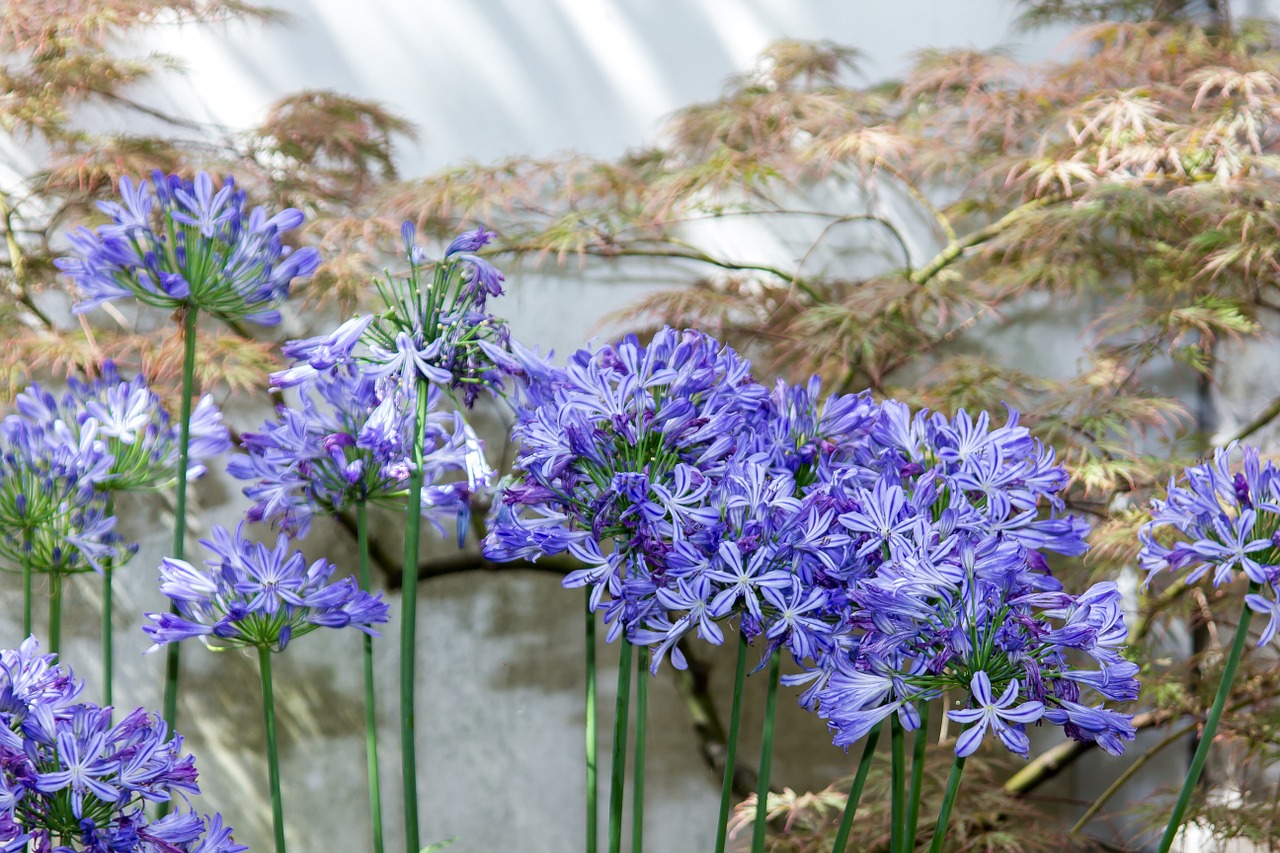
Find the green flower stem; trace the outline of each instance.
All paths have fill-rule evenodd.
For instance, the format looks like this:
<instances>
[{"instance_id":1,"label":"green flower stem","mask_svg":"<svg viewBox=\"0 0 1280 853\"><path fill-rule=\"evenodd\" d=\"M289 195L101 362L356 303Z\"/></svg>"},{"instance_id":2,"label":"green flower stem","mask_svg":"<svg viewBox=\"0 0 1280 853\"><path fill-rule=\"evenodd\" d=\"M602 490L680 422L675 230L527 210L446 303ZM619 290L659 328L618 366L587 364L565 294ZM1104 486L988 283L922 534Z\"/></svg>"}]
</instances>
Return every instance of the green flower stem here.
<instances>
[{"instance_id":1,"label":"green flower stem","mask_svg":"<svg viewBox=\"0 0 1280 853\"><path fill-rule=\"evenodd\" d=\"M591 605L591 588L584 589L586 689L585 703L586 797L586 853L596 853L598 846L598 834L597 699L596 644L596 620Z\"/></svg>"},{"instance_id":2,"label":"green flower stem","mask_svg":"<svg viewBox=\"0 0 1280 853\"><path fill-rule=\"evenodd\" d=\"M906 817L906 831L904 851L914 851L920 813L923 776L926 760L927 735L929 720L929 704L927 700L921 703L920 712L920 724L915 733L913 744L912 765Z\"/></svg>"},{"instance_id":3,"label":"green flower stem","mask_svg":"<svg viewBox=\"0 0 1280 853\"><path fill-rule=\"evenodd\" d=\"M363 670L364 680L366 757L374 853L383 853L384 849L379 767L377 743L377 721L373 653L373 637L363 634ZM371 586L369 556L367 509L365 501L356 501L356 517L358 552L358 578L361 590L369 591Z\"/></svg>"},{"instance_id":4,"label":"green flower stem","mask_svg":"<svg viewBox=\"0 0 1280 853\"><path fill-rule=\"evenodd\" d=\"M415 724L414 706L415 702L416 620L419 544L425 427L428 413L428 398L426 382L419 377L416 387L416 406L413 432L414 440L413 452L414 468L409 479L406 516L405 551L402 575L402 610L400 676L401 743L406 853L419 853L421 846L418 818Z\"/></svg>"},{"instance_id":5,"label":"green flower stem","mask_svg":"<svg viewBox=\"0 0 1280 853\"><path fill-rule=\"evenodd\" d=\"M181 393L178 452L176 468L176 492L173 543L170 556L177 560L185 559L186 514L191 415L194 392L194 378L198 309L192 304L182 309L183 319L184 353ZM181 643L167 643L166 654L166 670L163 703L163 718L172 734L176 729ZM167 801L158 805L161 818L167 814L171 804ZM178 616L177 603L170 601L170 612Z\"/></svg>"},{"instance_id":6,"label":"green flower stem","mask_svg":"<svg viewBox=\"0 0 1280 853\"><path fill-rule=\"evenodd\" d=\"M267 647L260 646L258 650L263 697L264 716L267 750L269 781L272 804L273 824L276 853L285 853L284 823L279 768L270 651Z\"/></svg>"},{"instance_id":7,"label":"green flower stem","mask_svg":"<svg viewBox=\"0 0 1280 853\"><path fill-rule=\"evenodd\" d=\"M612 751L610 800L609 853L620 853L621 849L623 804L624 800L626 754L632 651L632 644L624 637L621 642Z\"/></svg>"},{"instance_id":8,"label":"green flower stem","mask_svg":"<svg viewBox=\"0 0 1280 853\"><path fill-rule=\"evenodd\" d=\"M1225 664L1214 702L1209 713L1187 776L1158 848L1160 853L1168 853L1180 827L1195 787L1203 770L1234 680L1248 634L1253 611L1246 604L1242 604L1242 611L1228 658ZM1261 585L1251 580L1246 594L1257 594Z\"/></svg>"},{"instance_id":9,"label":"green flower stem","mask_svg":"<svg viewBox=\"0 0 1280 853\"><path fill-rule=\"evenodd\" d=\"M867 735L862 755L850 791L832 849L832 853L844 853L854 817L856 813L874 755L881 729L883 723L877 723Z\"/></svg>"},{"instance_id":10,"label":"green flower stem","mask_svg":"<svg viewBox=\"0 0 1280 853\"><path fill-rule=\"evenodd\" d=\"M930 853L942 853L950 815L958 792L961 776L966 758L961 756L956 756L949 776L933 839L930 848Z\"/></svg>"},{"instance_id":11,"label":"green flower stem","mask_svg":"<svg viewBox=\"0 0 1280 853\"><path fill-rule=\"evenodd\" d=\"M718 820L715 853L724 853L727 836L727 827L732 795L740 726L747 658L748 641L744 633L739 632L739 640L729 730L727 736L725 764L719 815Z\"/></svg>"},{"instance_id":12,"label":"green flower stem","mask_svg":"<svg viewBox=\"0 0 1280 853\"><path fill-rule=\"evenodd\" d=\"M758 781L756 812L753 828L752 853L763 853L767 827L768 803L778 687L782 654L776 650L771 657L769 669Z\"/></svg>"},{"instance_id":13,"label":"green flower stem","mask_svg":"<svg viewBox=\"0 0 1280 853\"><path fill-rule=\"evenodd\" d=\"M54 654L58 654L60 649L61 629L61 618L63 591L63 582L62 573L56 569L49 573L50 583L49 612L49 636L48 651Z\"/></svg>"},{"instance_id":14,"label":"green flower stem","mask_svg":"<svg viewBox=\"0 0 1280 853\"><path fill-rule=\"evenodd\" d=\"M23 639L31 636L33 628L32 605L33 589L32 578L32 570L29 564L25 563L22 568L23 578Z\"/></svg>"},{"instance_id":15,"label":"green flower stem","mask_svg":"<svg viewBox=\"0 0 1280 853\"><path fill-rule=\"evenodd\" d=\"M891 853L907 853L904 843L905 839L906 812L905 803L905 731L895 712L891 719L891 830L890 849Z\"/></svg>"},{"instance_id":16,"label":"green flower stem","mask_svg":"<svg viewBox=\"0 0 1280 853\"><path fill-rule=\"evenodd\" d=\"M110 707L113 703L113 578L114 565L109 559L104 566L102 593L103 599L101 618L101 631L103 674L103 707ZM105 514L112 517L115 513L115 504L113 495L108 492Z\"/></svg>"},{"instance_id":17,"label":"green flower stem","mask_svg":"<svg viewBox=\"0 0 1280 853\"><path fill-rule=\"evenodd\" d=\"M643 843L644 784L647 714L647 696L650 677L649 668L649 650L647 646L639 646L636 656L636 717L635 758L633 770L633 783L632 838L631 853L642 853Z\"/></svg>"}]
</instances>

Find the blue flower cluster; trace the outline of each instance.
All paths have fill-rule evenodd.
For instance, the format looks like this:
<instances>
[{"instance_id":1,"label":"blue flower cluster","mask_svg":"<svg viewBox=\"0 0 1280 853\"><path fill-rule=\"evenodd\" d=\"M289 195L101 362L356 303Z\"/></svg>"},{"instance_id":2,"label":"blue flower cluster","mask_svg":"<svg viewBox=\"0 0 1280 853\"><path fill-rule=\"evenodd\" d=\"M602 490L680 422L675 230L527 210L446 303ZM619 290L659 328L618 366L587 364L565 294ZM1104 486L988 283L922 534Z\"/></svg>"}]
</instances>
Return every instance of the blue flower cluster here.
<instances>
[{"instance_id":1,"label":"blue flower cluster","mask_svg":"<svg viewBox=\"0 0 1280 853\"><path fill-rule=\"evenodd\" d=\"M1021 755L1026 753L1025 725L1044 719L1063 726L1069 735L1117 752L1134 733L1128 716L1081 703L1082 686L1117 702L1137 697L1136 667L1121 656L1126 633L1116 585L1100 583L1077 598L1052 577L1042 550L1077 556L1085 551L1083 521L1060 514L1067 474L1012 413L1006 425L994 426L987 415L916 413L893 401L877 404L866 394L821 398L818 382L766 390L752 380L748 362L702 333L664 329L645 347L634 338L573 356L565 369L530 368L517 424L519 478L505 488L484 551L495 560L568 552L586 564L565 578L566 587L587 586L610 627L609 637L654 647L654 669L666 657L683 666L677 642L689 633L719 645L729 619L749 638L764 637L766 657L783 647L806 669L787 682L809 685L800 700L830 721L837 744L849 745L895 711L908 729L919 724L918 704L954 689L969 696L969 709L952 712L970 728L957 748L972 752L988 730ZM1078 669L1073 662L1081 654L1094 659L1097 669Z\"/></svg>"},{"instance_id":2,"label":"blue flower cluster","mask_svg":"<svg viewBox=\"0 0 1280 853\"><path fill-rule=\"evenodd\" d=\"M338 513L357 502L384 502L403 497L415 465L415 451L421 451L423 483L422 513L439 527L448 516L457 519L459 541L465 536L473 495L490 485L493 473L486 461L481 440L459 412L442 410L442 387L461 394L463 405L471 406L482 389L501 394L505 379L541 369L539 360L512 340L506 323L486 312L487 298L501 294L502 273L476 254L493 236L482 229L455 237L426 282L426 254L415 242L414 226L407 222L401 230L410 271L403 280L386 279L378 284L386 308L377 314L354 317L326 335L288 342L282 350L293 364L271 376L275 389L296 389L300 405L277 407L277 417L243 439L246 454L233 458L227 470L236 477L253 482L244 491L254 502L248 518L273 522L290 535L305 535L313 515ZM414 428L418 413L424 414L422 448L415 448Z\"/></svg>"},{"instance_id":3,"label":"blue flower cluster","mask_svg":"<svg viewBox=\"0 0 1280 853\"><path fill-rule=\"evenodd\" d=\"M1271 461L1262 462L1258 448L1234 444L1216 450L1212 461L1187 468L1182 476L1169 482L1166 499L1152 501L1152 518L1140 532L1140 565L1148 571L1147 583L1162 571L1185 572L1187 584L1198 583L1212 568L1214 586L1232 583L1241 571L1260 591L1247 594L1246 603L1253 611L1270 616L1258 645L1270 644L1280 629L1280 593L1276 584L1280 581L1280 472ZM1239 452L1239 470L1232 474L1232 460ZM1164 528L1174 534L1171 542L1162 542Z\"/></svg>"},{"instance_id":4,"label":"blue flower cluster","mask_svg":"<svg viewBox=\"0 0 1280 853\"><path fill-rule=\"evenodd\" d=\"M116 853L239 853L247 848L234 842L220 815L204 816L189 810L176 811L157 821L148 821L143 808L149 803L169 801L177 794L184 801L199 793L193 757L182 754L182 737L170 737L164 722L140 708L113 724L110 709L76 701L82 686L69 671L57 665L54 655L40 655L35 639L30 637L17 649L0 651L0 852L17 853L31 849L53 853Z\"/></svg>"},{"instance_id":5,"label":"blue flower cluster","mask_svg":"<svg viewBox=\"0 0 1280 853\"><path fill-rule=\"evenodd\" d=\"M220 526L213 527L210 539L201 542L212 555L201 569L181 560L165 558L161 567L161 591L177 605L178 613L147 613L153 624L142 629L156 643L152 648L197 636L210 648L251 647L282 651L292 639L321 627L336 628L353 627L367 634L376 635L372 625L388 621L389 609L378 595L360 590L350 576L330 584L335 567L323 558L308 564L300 551L289 552L287 537L280 536L274 548L244 539L242 523L233 534Z\"/></svg>"},{"instance_id":6,"label":"blue flower cluster","mask_svg":"<svg viewBox=\"0 0 1280 853\"><path fill-rule=\"evenodd\" d=\"M125 380L109 360L93 382L71 379L68 391L58 396L34 384L17 396L18 413L7 417L0 424L0 553L13 563L40 572L102 571L105 562L132 553L114 532L115 518L107 511L110 492L155 488L171 483L176 475L178 432L158 398L141 377ZM204 460L227 452L231 439L210 396L205 396L193 412L189 475L203 474Z\"/></svg>"},{"instance_id":7,"label":"blue flower cluster","mask_svg":"<svg viewBox=\"0 0 1280 853\"><path fill-rule=\"evenodd\" d=\"M285 350L306 358L275 377L298 391L299 407L278 406L276 419L266 422L259 432L242 435L243 454L232 457L227 471L239 479L254 481L243 491L255 502L246 516L252 521L269 521L291 535L305 536L314 514L336 514L359 502L392 502L403 497L414 465L414 403L418 388L403 389L400 383L374 374L349 356L351 347L372 318L367 316L346 323L330 337L290 343ZM423 512L438 525L443 518L460 518L459 536L465 531L472 493L488 486L492 473L486 462L480 440L460 413L440 411L442 392L434 385L426 386L428 415L423 436ZM320 350L347 353L321 371L314 368Z\"/></svg>"},{"instance_id":8,"label":"blue flower cluster","mask_svg":"<svg viewBox=\"0 0 1280 853\"><path fill-rule=\"evenodd\" d=\"M119 180L120 202L99 202L99 208L111 221L95 230L80 228L69 237L74 255L58 259L56 266L75 281L84 299L74 307L78 313L122 297L133 297L145 304L170 310L190 306L227 320L245 319L268 325L281 321L277 307L287 296L292 280L313 273L319 264L319 252L313 248L292 249L282 242L282 234L303 224L303 213L290 208L269 217L261 206L248 211L245 194L229 176L216 189L212 177L200 171L192 180L156 172L151 179L135 185L127 176Z\"/></svg>"}]
</instances>

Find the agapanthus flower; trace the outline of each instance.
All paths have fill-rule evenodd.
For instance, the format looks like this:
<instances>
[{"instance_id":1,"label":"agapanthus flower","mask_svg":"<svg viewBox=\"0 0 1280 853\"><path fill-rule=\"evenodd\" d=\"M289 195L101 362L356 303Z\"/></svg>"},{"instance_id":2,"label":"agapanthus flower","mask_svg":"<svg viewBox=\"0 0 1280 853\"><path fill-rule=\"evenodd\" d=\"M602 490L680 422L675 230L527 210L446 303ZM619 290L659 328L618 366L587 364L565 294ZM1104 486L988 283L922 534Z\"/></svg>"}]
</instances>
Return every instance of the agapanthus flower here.
<instances>
[{"instance_id":1,"label":"agapanthus flower","mask_svg":"<svg viewBox=\"0 0 1280 853\"><path fill-rule=\"evenodd\" d=\"M319 264L319 253L313 248L293 249L283 243L281 235L303 224L302 212L290 208L271 216L261 207L248 210L246 195L229 176L217 188L209 174L200 171L190 180L156 171L151 180L136 185L127 177L120 178L119 189L123 203L103 202L98 205L111 221L93 230L82 228L68 236L73 253L55 262L75 282L83 298L73 309L79 313L115 299L133 297L145 304L170 310L191 307L227 320L246 319L268 325L280 322L279 304L287 297L292 280L312 274Z\"/></svg>"},{"instance_id":2,"label":"agapanthus flower","mask_svg":"<svg viewBox=\"0 0 1280 853\"><path fill-rule=\"evenodd\" d=\"M88 382L72 376L65 393L58 395L34 384L18 395L16 404L20 413L35 422L63 421L75 435L90 422L111 458L110 474L100 481L100 488L110 492L164 487L177 477L179 425L172 420L161 399L140 375L126 381L111 360L103 362L98 377ZM204 474L207 461L227 452L231 446L229 433L211 395L204 395L193 408L190 424L190 441L187 477L194 478Z\"/></svg>"},{"instance_id":3,"label":"agapanthus flower","mask_svg":"<svg viewBox=\"0 0 1280 853\"><path fill-rule=\"evenodd\" d=\"M115 532L115 517L108 513L103 487L110 479L113 459L93 417L72 428L64 420L33 420L13 414L0 422L0 554L16 567L41 572L103 571L104 562L121 555L120 539Z\"/></svg>"},{"instance_id":4,"label":"agapanthus flower","mask_svg":"<svg viewBox=\"0 0 1280 853\"><path fill-rule=\"evenodd\" d=\"M838 604L827 613L836 626L803 675L784 678L788 683L809 685L801 702L817 709L831 724L837 745L848 746L894 712L908 729L916 725L918 706L948 690L968 693L971 707L956 718L975 723L957 747L969 755L986 733L994 733L1012 750L1024 755L1021 709L1059 709L1078 701L1083 688L1122 702L1137 696L1136 667L1122 657L1125 632L1119 591L1114 584L1098 584L1077 597L1067 593L1049 571L1042 549L1073 556L1085 550L1083 522L1059 514L1067 474L1011 413L1006 424L996 427L988 415L911 413L902 405L886 401L867 441L848 464L838 465L810 498L832 512L849 537L848 560L816 580ZM1095 733L1075 726L1067 734L1116 743L1130 735L1118 727ZM1076 654L1091 656L1098 669L1080 669Z\"/></svg>"},{"instance_id":5,"label":"agapanthus flower","mask_svg":"<svg viewBox=\"0 0 1280 853\"><path fill-rule=\"evenodd\" d=\"M182 736L170 736L164 721L140 708L113 723L111 709L76 701L82 685L50 655L40 655L35 639L29 637L18 649L0 650L0 845L0 849L27 850L30 843L37 850L158 853L240 853L248 848L235 843L219 815L208 817L183 809L153 823L146 818L145 805L179 798L185 802L199 793L193 757L182 753Z\"/></svg>"},{"instance_id":6,"label":"agapanthus flower","mask_svg":"<svg viewBox=\"0 0 1280 853\"><path fill-rule=\"evenodd\" d=\"M388 621L388 608L380 596L360 590L350 576L330 583L335 567L322 558L309 564L300 551L290 551L288 538L280 536L273 548L244 538L242 523L233 534L219 525L213 528L210 538L201 541L211 555L202 568L178 559L165 558L160 568L162 592L175 604L178 613L146 613L153 624L142 627L157 647L197 636L211 648L254 647L280 651L293 639L321 627L336 628L352 627L370 635L376 635L372 625Z\"/></svg>"},{"instance_id":7,"label":"agapanthus flower","mask_svg":"<svg viewBox=\"0 0 1280 853\"><path fill-rule=\"evenodd\" d=\"M266 422L260 431L241 436L245 453L232 457L227 472L250 483L244 493L255 502L247 514L250 521L269 521L291 535L305 535L313 515L338 513L358 502L386 503L402 499L414 467L413 438L416 386L405 391L398 384L382 382L351 361L337 368L316 373L298 386L300 406L278 406L276 419ZM492 473L484 457L482 443L459 412L440 411L442 392L430 384L422 390L428 397L428 415L423 432L423 514L438 524L445 518L460 519L459 534L465 533L470 497L488 486Z\"/></svg>"},{"instance_id":8,"label":"agapanthus flower","mask_svg":"<svg viewBox=\"0 0 1280 853\"><path fill-rule=\"evenodd\" d=\"M502 294L503 275L488 261L476 254L493 236L483 228L457 236L437 263L429 264L425 250L415 242L417 230L407 221L400 230L409 271L397 278L389 273L374 282L384 306L378 312L346 322L331 334L290 342L284 352L295 361L293 366L272 376L275 387L291 388L314 380L319 374L350 369L352 361L358 361L362 372L410 394L417 383L432 383L460 394L463 405L470 407L482 391L502 392L507 377L522 373L521 361L514 353L509 329L503 320L486 311L487 298Z\"/></svg>"}]
</instances>

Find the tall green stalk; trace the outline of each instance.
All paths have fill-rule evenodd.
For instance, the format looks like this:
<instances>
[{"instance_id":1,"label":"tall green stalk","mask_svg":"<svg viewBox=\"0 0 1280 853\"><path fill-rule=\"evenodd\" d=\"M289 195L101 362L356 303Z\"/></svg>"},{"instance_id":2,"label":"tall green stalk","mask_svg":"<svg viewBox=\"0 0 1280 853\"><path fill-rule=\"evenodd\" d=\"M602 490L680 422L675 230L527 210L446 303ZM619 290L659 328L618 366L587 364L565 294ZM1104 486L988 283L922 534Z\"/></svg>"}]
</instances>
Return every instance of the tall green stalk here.
<instances>
[{"instance_id":1,"label":"tall green stalk","mask_svg":"<svg viewBox=\"0 0 1280 853\"><path fill-rule=\"evenodd\" d=\"M63 595L63 581L62 572L56 569L49 573L50 583L49 612L49 639L48 648L51 653L58 654L60 650L62 601Z\"/></svg>"},{"instance_id":2,"label":"tall green stalk","mask_svg":"<svg viewBox=\"0 0 1280 853\"><path fill-rule=\"evenodd\" d=\"M33 574L30 564L24 561L22 568L23 582L23 640L32 635L33 627L32 605L33 587Z\"/></svg>"},{"instance_id":3,"label":"tall green stalk","mask_svg":"<svg viewBox=\"0 0 1280 853\"><path fill-rule=\"evenodd\" d=\"M649 668L649 649L645 646L640 646L636 655L636 676L637 680L635 758L633 770L633 781L632 838L631 853L643 853L644 783L647 717L647 696L650 677Z\"/></svg>"},{"instance_id":4,"label":"tall green stalk","mask_svg":"<svg viewBox=\"0 0 1280 853\"><path fill-rule=\"evenodd\" d=\"M102 585L103 601L101 615L101 633L103 672L103 707L113 706L113 581L114 563L109 559L104 566ZM109 516L114 516L115 512L114 496L108 492L105 513Z\"/></svg>"},{"instance_id":5,"label":"tall green stalk","mask_svg":"<svg viewBox=\"0 0 1280 853\"><path fill-rule=\"evenodd\" d=\"M905 751L905 731L895 712L891 719L891 828L890 849L891 853L907 853L904 846L906 813L905 804L906 764Z\"/></svg>"},{"instance_id":6,"label":"tall green stalk","mask_svg":"<svg viewBox=\"0 0 1280 853\"><path fill-rule=\"evenodd\" d=\"M585 612L585 655L586 677L585 716L586 786L586 853L596 853L598 846L598 778L597 755L598 750L597 723L596 619L591 604L591 590L589 586L584 590Z\"/></svg>"},{"instance_id":7,"label":"tall green stalk","mask_svg":"<svg viewBox=\"0 0 1280 853\"><path fill-rule=\"evenodd\" d=\"M186 514L191 416L194 391L194 376L198 309L192 304L183 309L184 355L181 392L178 453L176 476L175 516L171 557L181 560L185 555ZM172 734L176 729L181 643L168 643L166 650L166 668L163 704L163 718ZM168 813L171 803L164 802L159 805L161 817ZM170 601L170 613L178 615L177 602Z\"/></svg>"},{"instance_id":8,"label":"tall green stalk","mask_svg":"<svg viewBox=\"0 0 1280 853\"><path fill-rule=\"evenodd\" d=\"M877 723L867 735L862 756L855 775L832 849L832 853L844 853L853 822L875 753L876 747L883 723Z\"/></svg>"},{"instance_id":9,"label":"tall green stalk","mask_svg":"<svg viewBox=\"0 0 1280 853\"><path fill-rule=\"evenodd\" d=\"M724 853L732 794L740 727L747 659L748 641L745 635L740 630L734 682L729 731L727 735L726 753L716 840L715 853Z\"/></svg>"},{"instance_id":10,"label":"tall green stalk","mask_svg":"<svg viewBox=\"0 0 1280 853\"><path fill-rule=\"evenodd\" d=\"M625 781L626 745L627 738L632 651L632 644L624 636L621 641L612 750L609 822L609 853L621 853L622 825Z\"/></svg>"},{"instance_id":11,"label":"tall green stalk","mask_svg":"<svg viewBox=\"0 0 1280 853\"><path fill-rule=\"evenodd\" d=\"M413 454L414 468L409 480L406 516L405 551L402 575L402 607L400 677L401 744L405 839L407 853L419 853L421 848L418 813L415 726L416 626L417 590L422 487L423 483L424 438L428 409L428 395L425 381L419 378L416 383L416 403L413 433L414 439Z\"/></svg>"},{"instance_id":12,"label":"tall green stalk","mask_svg":"<svg viewBox=\"0 0 1280 853\"><path fill-rule=\"evenodd\" d=\"M768 804L778 688L782 654L776 650L771 657L768 673L768 680L757 793L756 813L753 828L752 853L763 853L767 826Z\"/></svg>"},{"instance_id":13,"label":"tall green stalk","mask_svg":"<svg viewBox=\"0 0 1280 853\"><path fill-rule=\"evenodd\" d=\"M912 762L906 819L906 832L903 850L909 853L915 849L921 802L923 776L926 760L927 736L929 720L929 704L927 700L921 703L920 712L920 724L915 733L913 744Z\"/></svg>"},{"instance_id":14,"label":"tall green stalk","mask_svg":"<svg viewBox=\"0 0 1280 853\"><path fill-rule=\"evenodd\" d=\"M261 645L258 650L263 699L270 793L272 802L273 826L276 853L285 853L284 821L279 768L270 649Z\"/></svg>"},{"instance_id":15,"label":"tall green stalk","mask_svg":"<svg viewBox=\"0 0 1280 853\"><path fill-rule=\"evenodd\" d=\"M933 839L930 848L930 853L940 853L943 849L950 815L958 792L961 776L965 762L965 757L956 755L949 776Z\"/></svg>"},{"instance_id":16,"label":"tall green stalk","mask_svg":"<svg viewBox=\"0 0 1280 853\"><path fill-rule=\"evenodd\" d=\"M373 637L362 634L363 645L364 707L367 770L374 853L383 853L384 847L377 737L377 719L373 651ZM358 555L358 578L361 590L370 591L371 586L369 556L367 509L365 501L356 501L356 516Z\"/></svg>"},{"instance_id":17,"label":"tall green stalk","mask_svg":"<svg viewBox=\"0 0 1280 853\"><path fill-rule=\"evenodd\" d=\"M1160 843L1159 853L1168 853L1180 827L1194 790L1205 764L1230 692L1248 634L1253 611L1244 603L1230 652L1222 673L1215 699L1205 723L1204 729L1185 781ZM1261 585L1251 581L1246 594L1257 594Z\"/></svg>"}]
</instances>

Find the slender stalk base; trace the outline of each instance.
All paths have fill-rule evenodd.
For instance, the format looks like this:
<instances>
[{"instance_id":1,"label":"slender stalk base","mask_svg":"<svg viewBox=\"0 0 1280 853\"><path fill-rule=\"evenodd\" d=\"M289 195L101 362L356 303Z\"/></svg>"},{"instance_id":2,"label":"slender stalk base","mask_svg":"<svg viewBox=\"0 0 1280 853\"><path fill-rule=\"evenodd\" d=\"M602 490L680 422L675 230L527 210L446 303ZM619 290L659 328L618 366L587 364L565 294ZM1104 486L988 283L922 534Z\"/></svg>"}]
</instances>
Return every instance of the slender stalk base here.
<instances>
[{"instance_id":1,"label":"slender stalk base","mask_svg":"<svg viewBox=\"0 0 1280 853\"><path fill-rule=\"evenodd\" d=\"M961 776L966 758L956 755L948 780L933 839L930 848L930 853L941 853L944 845L950 815L958 792Z\"/></svg>"},{"instance_id":2,"label":"slender stalk base","mask_svg":"<svg viewBox=\"0 0 1280 853\"><path fill-rule=\"evenodd\" d=\"M1248 634L1253 611L1244 603L1230 652L1225 664L1214 702L1205 723L1201 738L1176 804L1172 812L1158 849L1160 853L1168 853L1177 834L1206 761L1230 692ZM1247 594L1256 594L1261 586L1251 581Z\"/></svg>"},{"instance_id":3,"label":"slender stalk base","mask_svg":"<svg viewBox=\"0 0 1280 853\"><path fill-rule=\"evenodd\" d=\"M374 853L384 853L384 846L377 736L377 718L373 652L373 638L362 634L362 647L365 709L364 707L366 751L373 847ZM371 585L369 559L367 508L364 501L357 501L356 506L359 584L362 590L369 591Z\"/></svg>"},{"instance_id":4,"label":"slender stalk base","mask_svg":"<svg viewBox=\"0 0 1280 853\"><path fill-rule=\"evenodd\" d=\"M113 587L114 567L108 563L105 568L102 581L103 587L103 600L101 618L101 631L103 674L103 707L113 706Z\"/></svg>"},{"instance_id":5,"label":"slender stalk base","mask_svg":"<svg viewBox=\"0 0 1280 853\"><path fill-rule=\"evenodd\" d=\"M585 613L585 656L586 678L585 713L586 789L586 853L596 853L598 846L598 777L597 754L598 750L597 725L596 619L591 606L591 588L584 589Z\"/></svg>"},{"instance_id":6,"label":"slender stalk base","mask_svg":"<svg viewBox=\"0 0 1280 853\"><path fill-rule=\"evenodd\" d=\"M643 853L644 783L647 717L647 700L648 684L650 680L649 667L649 647L640 646L636 655L636 676L637 680L636 701L636 721L635 756L633 772L632 844L630 853Z\"/></svg>"},{"instance_id":7,"label":"slender stalk base","mask_svg":"<svg viewBox=\"0 0 1280 853\"><path fill-rule=\"evenodd\" d=\"M22 568L23 580L23 640L32 635L33 629L32 603L33 591L33 579L30 565L24 563Z\"/></svg>"},{"instance_id":8,"label":"slender stalk base","mask_svg":"<svg viewBox=\"0 0 1280 853\"><path fill-rule=\"evenodd\" d=\"M727 829L733 789L733 782L736 766L736 756L739 736L747 659L748 639L740 631L729 728L727 736L725 764L716 840L715 853L724 853L727 836Z\"/></svg>"},{"instance_id":9,"label":"slender stalk base","mask_svg":"<svg viewBox=\"0 0 1280 853\"><path fill-rule=\"evenodd\" d=\"M413 447L414 469L409 481L406 517L405 554L402 575L402 610L400 676L401 745L406 853L419 853L421 846L418 817L416 743L415 739L416 625L417 589L423 472L424 434L428 411L428 396L426 383L421 378L417 381Z\"/></svg>"},{"instance_id":10,"label":"slender stalk base","mask_svg":"<svg viewBox=\"0 0 1280 853\"><path fill-rule=\"evenodd\" d=\"M186 514L191 417L194 392L194 374L197 339L196 335L198 311L194 306L187 306L183 313L184 354L182 381L178 452L176 471L175 517L171 557L181 560L185 557ZM163 703L163 718L171 734L176 730L181 644L175 642L166 645L166 670ZM168 813L172 804L168 802L163 802L158 806L161 818ZM178 615L176 602L170 602L170 612Z\"/></svg>"},{"instance_id":11,"label":"slender stalk base","mask_svg":"<svg viewBox=\"0 0 1280 853\"><path fill-rule=\"evenodd\" d=\"M632 652L633 646L624 636L621 642L612 751L610 795L609 853L621 853L623 804L624 800L626 751L627 734L629 729L628 722Z\"/></svg>"},{"instance_id":12,"label":"slender stalk base","mask_svg":"<svg viewBox=\"0 0 1280 853\"><path fill-rule=\"evenodd\" d=\"M883 723L877 723L866 737L862 756L855 775L832 849L832 853L844 853L853 822L875 753L876 747Z\"/></svg>"},{"instance_id":13,"label":"slender stalk base","mask_svg":"<svg viewBox=\"0 0 1280 853\"><path fill-rule=\"evenodd\" d=\"M50 583L49 614L49 636L48 651L55 654L60 652L62 599L63 595L63 579L62 572L55 570L49 573Z\"/></svg>"},{"instance_id":14,"label":"slender stalk base","mask_svg":"<svg viewBox=\"0 0 1280 853\"><path fill-rule=\"evenodd\" d=\"M278 756L276 726L270 652L266 647L258 647L262 688L270 791L272 803L273 827L276 853L285 853L284 822Z\"/></svg>"},{"instance_id":15,"label":"slender stalk base","mask_svg":"<svg viewBox=\"0 0 1280 853\"><path fill-rule=\"evenodd\" d=\"M905 751L905 731L896 714L891 717L891 828L890 853L906 853L904 845L905 837L906 809L905 804L906 764Z\"/></svg>"},{"instance_id":16,"label":"slender stalk base","mask_svg":"<svg viewBox=\"0 0 1280 853\"><path fill-rule=\"evenodd\" d=\"M925 765L929 716L929 704L927 700L922 702L919 710L920 716L920 727L916 730L913 743L912 764L907 811L905 821L906 832L903 850L909 853L915 849L920 810L920 803Z\"/></svg>"},{"instance_id":17,"label":"slender stalk base","mask_svg":"<svg viewBox=\"0 0 1280 853\"><path fill-rule=\"evenodd\" d=\"M763 853L767 828L768 804L776 713L777 695L780 672L781 652L776 650L772 656L769 668L758 783L756 812L753 829L752 853Z\"/></svg>"}]
</instances>

